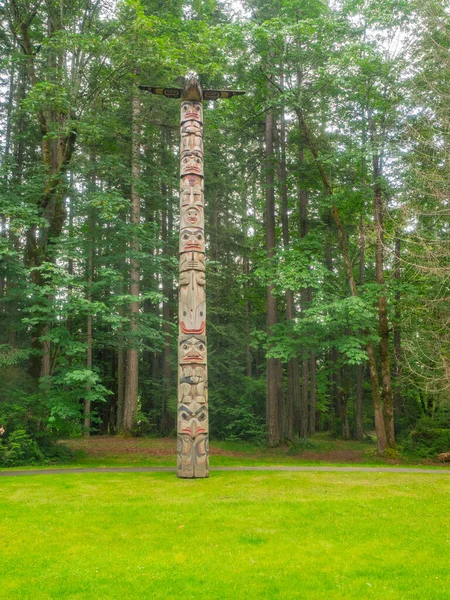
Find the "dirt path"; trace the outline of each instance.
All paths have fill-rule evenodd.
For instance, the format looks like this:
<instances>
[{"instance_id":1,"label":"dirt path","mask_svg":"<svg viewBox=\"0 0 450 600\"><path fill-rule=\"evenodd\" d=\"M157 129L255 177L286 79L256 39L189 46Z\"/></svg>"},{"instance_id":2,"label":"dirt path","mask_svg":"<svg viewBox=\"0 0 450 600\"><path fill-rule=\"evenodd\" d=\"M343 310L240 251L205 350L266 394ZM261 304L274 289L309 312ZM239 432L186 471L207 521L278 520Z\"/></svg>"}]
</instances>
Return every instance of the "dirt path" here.
<instances>
[{"instance_id":1,"label":"dirt path","mask_svg":"<svg viewBox=\"0 0 450 600\"><path fill-rule=\"evenodd\" d=\"M229 467L217 467L210 469L211 472L228 471L248 471L253 472L259 471L292 472L353 472L376 473L404 473L435 474L450 475L450 469L428 469L400 467L356 467L310 466L231 466ZM0 477L38 475L64 474L73 473L77 474L88 473L152 473L165 472L176 473L175 467L99 467L97 468L69 468L41 469L14 471L0 471Z\"/></svg>"}]
</instances>

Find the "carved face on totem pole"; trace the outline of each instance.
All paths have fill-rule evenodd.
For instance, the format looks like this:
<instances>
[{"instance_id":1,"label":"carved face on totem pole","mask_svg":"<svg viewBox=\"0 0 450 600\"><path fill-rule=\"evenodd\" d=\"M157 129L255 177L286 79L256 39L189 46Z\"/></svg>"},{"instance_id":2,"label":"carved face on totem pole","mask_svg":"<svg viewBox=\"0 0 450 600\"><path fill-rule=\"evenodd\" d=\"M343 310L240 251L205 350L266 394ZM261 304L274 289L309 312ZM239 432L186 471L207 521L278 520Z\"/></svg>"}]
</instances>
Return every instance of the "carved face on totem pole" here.
<instances>
[{"instance_id":1,"label":"carved face on totem pole","mask_svg":"<svg viewBox=\"0 0 450 600\"><path fill-rule=\"evenodd\" d=\"M181 206L181 214L180 227L181 229L193 227L204 229L204 216L203 205L201 204L199 205L189 205L185 207Z\"/></svg>"},{"instance_id":2,"label":"carved face on totem pole","mask_svg":"<svg viewBox=\"0 0 450 600\"><path fill-rule=\"evenodd\" d=\"M179 348L178 359L179 365L185 365L206 364L207 354L206 343L206 339L204 335L182 335L179 339Z\"/></svg>"},{"instance_id":3,"label":"carved face on totem pole","mask_svg":"<svg viewBox=\"0 0 450 600\"><path fill-rule=\"evenodd\" d=\"M179 404L177 413L178 425L177 431L181 434L188 434L193 440L203 434L207 434L208 430L208 416L207 407L203 404L198 404L194 401L188 406L183 404Z\"/></svg>"},{"instance_id":4,"label":"carved face on totem pole","mask_svg":"<svg viewBox=\"0 0 450 600\"><path fill-rule=\"evenodd\" d=\"M203 122L203 111L201 102L193 101L183 101L181 104L181 123L192 120L201 123Z\"/></svg>"},{"instance_id":5,"label":"carved face on totem pole","mask_svg":"<svg viewBox=\"0 0 450 600\"><path fill-rule=\"evenodd\" d=\"M191 270L180 273L179 298L179 323L181 334L187 334L201 335L205 334L206 316L205 277L204 272Z\"/></svg>"},{"instance_id":6,"label":"carved face on totem pole","mask_svg":"<svg viewBox=\"0 0 450 600\"><path fill-rule=\"evenodd\" d=\"M181 184L180 189L182 193L192 189L193 188L195 193L199 192L203 192L204 186L203 179L204 178L194 174L189 174L181 179Z\"/></svg>"},{"instance_id":7,"label":"carved face on totem pole","mask_svg":"<svg viewBox=\"0 0 450 600\"><path fill-rule=\"evenodd\" d=\"M193 251L200 252L204 253L205 249L205 241L204 237L203 230L199 228L186 228L181 231L180 238L180 244L179 249L180 253Z\"/></svg>"},{"instance_id":8,"label":"carved face on totem pole","mask_svg":"<svg viewBox=\"0 0 450 600\"><path fill-rule=\"evenodd\" d=\"M193 403L189 406L180 404L178 408L177 423L178 436L177 443L177 449L178 461L184 472L189 471L193 476L197 470L202 471L208 468L208 414L206 406Z\"/></svg>"},{"instance_id":9,"label":"carved face on totem pole","mask_svg":"<svg viewBox=\"0 0 450 600\"><path fill-rule=\"evenodd\" d=\"M194 174L198 175L203 176L203 158L201 152L191 151L185 153L181 160L180 167L180 175L183 176L189 174Z\"/></svg>"}]
</instances>

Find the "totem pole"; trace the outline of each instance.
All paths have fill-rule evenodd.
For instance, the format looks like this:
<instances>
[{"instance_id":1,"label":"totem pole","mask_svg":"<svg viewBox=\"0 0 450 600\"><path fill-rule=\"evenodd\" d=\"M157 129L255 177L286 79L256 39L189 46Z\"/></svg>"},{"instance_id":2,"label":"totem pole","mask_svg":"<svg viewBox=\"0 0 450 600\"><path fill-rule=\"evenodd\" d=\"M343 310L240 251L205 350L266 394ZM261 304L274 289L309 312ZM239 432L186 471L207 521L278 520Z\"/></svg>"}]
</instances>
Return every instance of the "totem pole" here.
<instances>
[{"instance_id":1,"label":"totem pole","mask_svg":"<svg viewBox=\"0 0 450 600\"><path fill-rule=\"evenodd\" d=\"M202 90L197 79L189 79L183 89L139 86L139 88L167 98L181 98L180 194L179 292L178 386L177 431L177 476L183 478L204 478L209 476L209 436L208 415L206 321L204 205L203 136L203 100L215 100L245 93L228 90Z\"/></svg>"}]
</instances>

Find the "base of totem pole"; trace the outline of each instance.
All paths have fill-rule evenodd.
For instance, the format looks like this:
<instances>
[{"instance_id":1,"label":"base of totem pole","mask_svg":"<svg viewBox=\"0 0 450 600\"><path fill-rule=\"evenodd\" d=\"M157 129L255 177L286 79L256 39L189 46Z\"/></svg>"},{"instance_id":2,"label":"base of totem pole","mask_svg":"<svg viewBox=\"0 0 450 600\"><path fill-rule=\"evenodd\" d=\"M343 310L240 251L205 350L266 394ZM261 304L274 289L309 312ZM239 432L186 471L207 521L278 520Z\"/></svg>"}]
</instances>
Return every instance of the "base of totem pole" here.
<instances>
[{"instance_id":1,"label":"base of totem pole","mask_svg":"<svg viewBox=\"0 0 450 600\"><path fill-rule=\"evenodd\" d=\"M180 433L177 437L177 477L184 478L190 479L195 478L209 478L209 442L208 435L203 433L193 439L188 435Z\"/></svg>"},{"instance_id":2,"label":"base of totem pole","mask_svg":"<svg viewBox=\"0 0 450 600\"><path fill-rule=\"evenodd\" d=\"M178 469L177 473L177 477L180 478L186 479L203 478L208 478L209 476L209 470L205 470L193 471L195 472L188 470Z\"/></svg>"},{"instance_id":3,"label":"base of totem pole","mask_svg":"<svg viewBox=\"0 0 450 600\"><path fill-rule=\"evenodd\" d=\"M188 479L205 478L209 478L209 471L207 471L203 474L193 474L195 475L189 474L184 474L183 472L179 472L177 473L177 477L183 479Z\"/></svg>"}]
</instances>

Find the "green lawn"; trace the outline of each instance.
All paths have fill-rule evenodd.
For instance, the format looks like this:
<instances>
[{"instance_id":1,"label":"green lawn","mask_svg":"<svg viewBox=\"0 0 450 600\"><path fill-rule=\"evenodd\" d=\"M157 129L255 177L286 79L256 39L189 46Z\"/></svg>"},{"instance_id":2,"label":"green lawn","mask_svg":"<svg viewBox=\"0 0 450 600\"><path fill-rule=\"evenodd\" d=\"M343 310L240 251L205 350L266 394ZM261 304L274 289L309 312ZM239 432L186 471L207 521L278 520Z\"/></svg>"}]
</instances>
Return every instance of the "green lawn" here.
<instances>
[{"instance_id":1,"label":"green lawn","mask_svg":"<svg viewBox=\"0 0 450 600\"><path fill-rule=\"evenodd\" d=\"M209 480L179 480L172 474L69 474L1 479L0 512L2 524L2 542L0 548L0 599L12 599L195 599L347 599L449 600L450 590L450 475L373 473L280 473L214 472Z\"/></svg>"}]
</instances>

